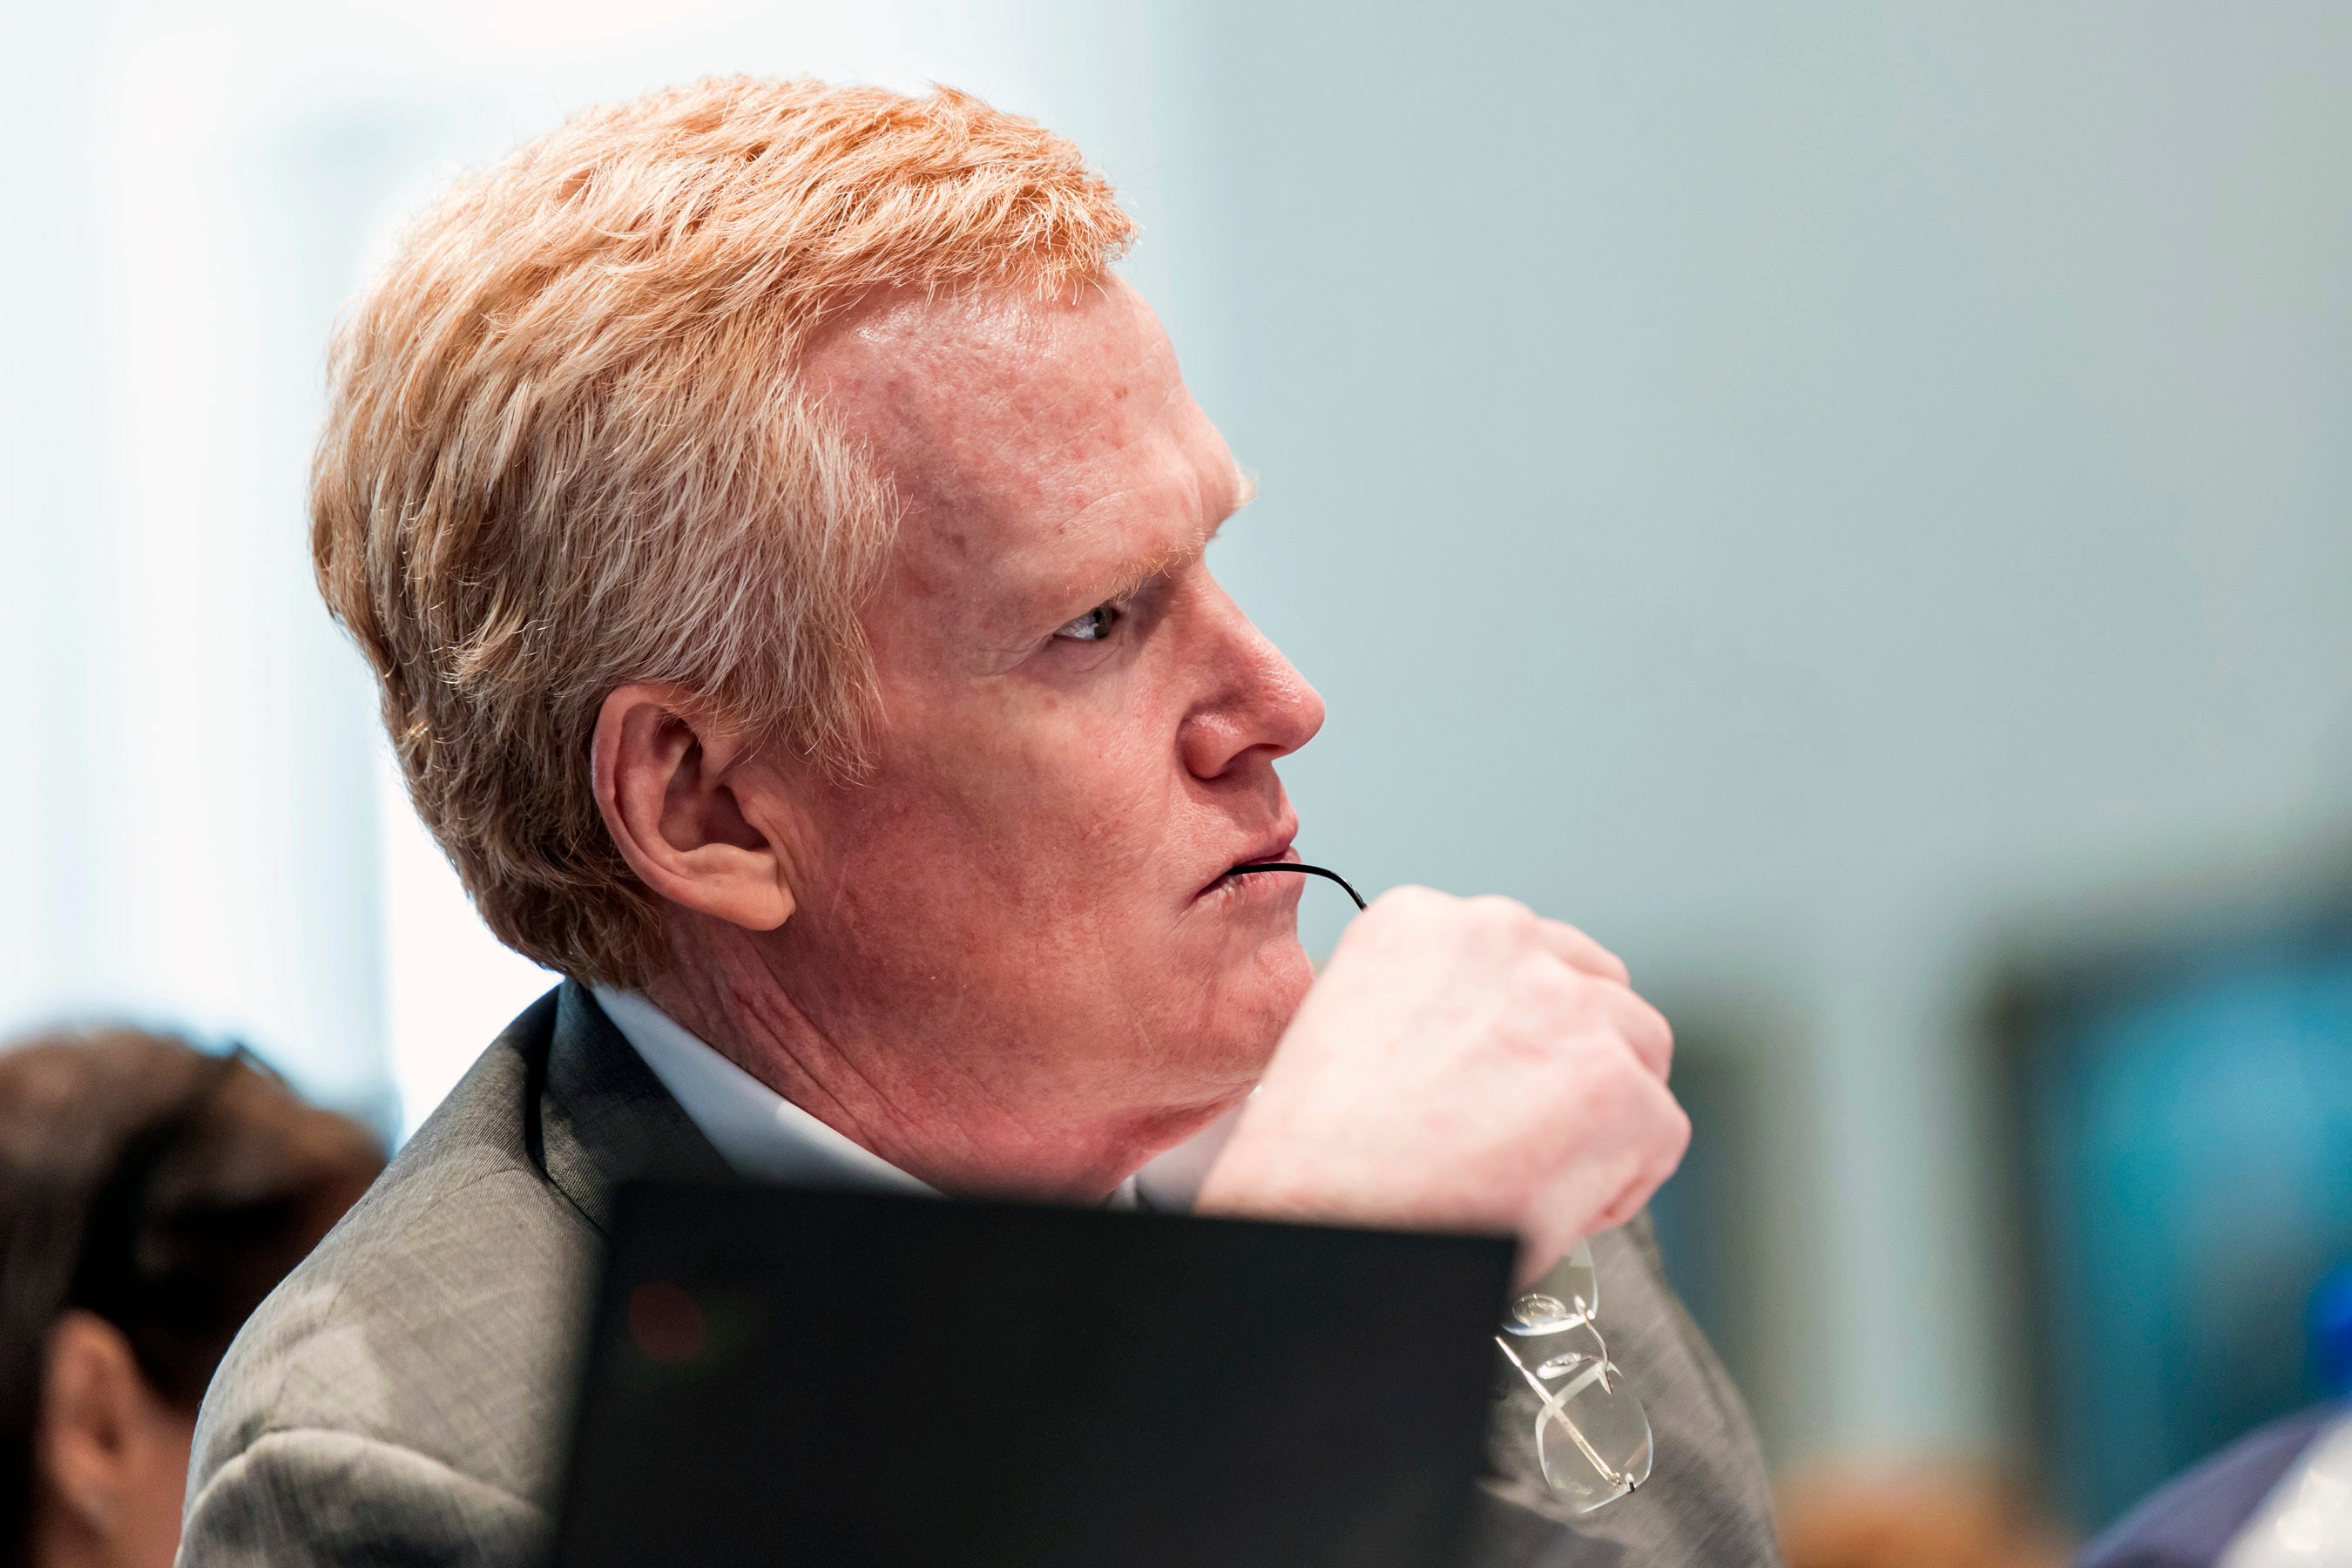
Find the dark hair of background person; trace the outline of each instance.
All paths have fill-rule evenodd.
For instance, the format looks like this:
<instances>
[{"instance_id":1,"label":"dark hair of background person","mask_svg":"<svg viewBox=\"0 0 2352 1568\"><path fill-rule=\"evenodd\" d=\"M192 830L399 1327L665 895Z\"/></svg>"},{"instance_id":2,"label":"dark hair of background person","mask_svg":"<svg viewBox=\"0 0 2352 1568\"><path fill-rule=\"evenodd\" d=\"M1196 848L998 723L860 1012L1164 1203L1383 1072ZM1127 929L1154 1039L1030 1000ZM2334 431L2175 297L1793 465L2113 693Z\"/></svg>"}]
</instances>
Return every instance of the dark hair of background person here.
<instances>
[{"instance_id":1,"label":"dark hair of background person","mask_svg":"<svg viewBox=\"0 0 2352 1568\"><path fill-rule=\"evenodd\" d=\"M245 1055L214 1056L171 1037L118 1028L47 1033L0 1052L0 1568L23 1568L30 1555L48 1330L71 1308L89 1310L121 1330L152 1390L166 1403L193 1413L237 1328L381 1172L384 1156L376 1140L354 1121L309 1105Z\"/></svg>"}]
</instances>

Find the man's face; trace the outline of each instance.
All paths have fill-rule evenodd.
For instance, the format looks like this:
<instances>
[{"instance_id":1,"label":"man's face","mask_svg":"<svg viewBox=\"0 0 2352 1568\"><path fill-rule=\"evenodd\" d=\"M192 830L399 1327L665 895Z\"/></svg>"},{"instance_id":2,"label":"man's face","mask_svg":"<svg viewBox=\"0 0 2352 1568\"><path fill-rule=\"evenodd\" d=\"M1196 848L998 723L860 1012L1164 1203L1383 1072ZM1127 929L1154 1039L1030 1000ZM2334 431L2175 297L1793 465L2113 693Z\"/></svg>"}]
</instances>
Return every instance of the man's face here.
<instances>
[{"instance_id":1,"label":"man's face","mask_svg":"<svg viewBox=\"0 0 2352 1568\"><path fill-rule=\"evenodd\" d=\"M1213 581L1202 556L1210 537L1246 496L1230 452L1182 385L1171 347L1140 297L1114 279L1068 302L1004 295L886 300L829 333L803 364L809 388L890 477L906 510L886 583L863 618L877 666L881 711L873 771L852 785L805 782L796 806L806 829L793 884L799 908L773 940L789 995L835 1047L893 1082L891 1096L996 1106L1032 1157L1016 1185L1076 1193L1108 1186L1156 1149L1179 1140L1248 1090L1312 979L1295 931L1298 878L1223 876L1236 863L1289 858L1296 820L1273 764L1320 728L1321 700Z\"/></svg>"}]
</instances>

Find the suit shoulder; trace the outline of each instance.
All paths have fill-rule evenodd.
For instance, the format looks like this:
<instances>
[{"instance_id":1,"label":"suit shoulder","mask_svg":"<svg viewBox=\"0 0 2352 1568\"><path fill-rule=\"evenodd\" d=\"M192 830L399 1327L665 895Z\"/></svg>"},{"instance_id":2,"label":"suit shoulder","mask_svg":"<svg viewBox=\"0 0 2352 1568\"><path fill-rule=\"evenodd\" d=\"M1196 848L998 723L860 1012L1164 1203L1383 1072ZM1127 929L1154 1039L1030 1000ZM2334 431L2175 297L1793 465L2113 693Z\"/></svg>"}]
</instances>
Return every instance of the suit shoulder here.
<instances>
[{"instance_id":1,"label":"suit shoulder","mask_svg":"<svg viewBox=\"0 0 2352 1568\"><path fill-rule=\"evenodd\" d=\"M338 1431L398 1447L520 1496L536 1497L548 1481L549 1434L560 1428L577 1318L602 1246L596 1232L528 1157L522 1129L525 1065L504 1038L492 1047L354 1208L265 1301L236 1337L205 1395L191 1480L198 1485L269 1434L289 1430Z\"/></svg>"},{"instance_id":2,"label":"suit shoulder","mask_svg":"<svg viewBox=\"0 0 2352 1568\"><path fill-rule=\"evenodd\" d=\"M239 1568L378 1561L391 1546L404 1563L525 1565L541 1560L550 1531L547 1512L530 1502L408 1449L344 1432L298 1428L268 1433L193 1489L178 1563L185 1568Z\"/></svg>"}]
</instances>

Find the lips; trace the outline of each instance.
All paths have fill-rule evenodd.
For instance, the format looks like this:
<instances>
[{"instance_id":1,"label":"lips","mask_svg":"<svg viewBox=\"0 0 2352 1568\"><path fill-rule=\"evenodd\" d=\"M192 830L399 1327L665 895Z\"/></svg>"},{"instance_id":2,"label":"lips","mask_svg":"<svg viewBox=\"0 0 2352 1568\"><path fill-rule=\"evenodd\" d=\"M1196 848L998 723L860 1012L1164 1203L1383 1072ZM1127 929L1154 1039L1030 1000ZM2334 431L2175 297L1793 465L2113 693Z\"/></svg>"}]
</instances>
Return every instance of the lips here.
<instances>
[{"instance_id":1,"label":"lips","mask_svg":"<svg viewBox=\"0 0 2352 1568\"><path fill-rule=\"evenodd\" d=\"M1200 889L1194 898L1204 897L1227 883L1235 866L1293 862L1300 858L1288 835L1282 837L1266 840L1237 858Z\"/></svg>"}]
</instances>

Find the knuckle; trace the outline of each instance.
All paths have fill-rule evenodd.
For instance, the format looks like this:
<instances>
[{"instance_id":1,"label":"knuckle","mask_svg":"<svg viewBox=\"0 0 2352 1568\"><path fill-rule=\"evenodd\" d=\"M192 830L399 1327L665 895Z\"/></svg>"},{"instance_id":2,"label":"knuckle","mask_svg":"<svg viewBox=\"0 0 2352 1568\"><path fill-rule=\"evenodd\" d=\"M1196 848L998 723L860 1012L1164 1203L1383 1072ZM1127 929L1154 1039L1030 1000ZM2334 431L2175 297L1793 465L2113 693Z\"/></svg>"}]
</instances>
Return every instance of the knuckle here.
<instances>
[{"instance_id":1,"label":"knuckle","mask_svg":"<svg viewBox=\"0 0 2352 1568\"><path fill-rule=\"evenodd\" d=\"M1486 894L1463 900L1464 907L1484 921L1502 927L1516 928L1532 928L1537 917L1528 906L1518 900L1501 895Z\"/></svg>"},{"instance_id":2,"label":"knuckle","mask_svg":"<svg viewBox=\"0 0 2352 1568\"><path fill-rule=\"evenodd\" d=\"M1401 886L1380 894L1354 921L1350 922L1342 937L1342 945L1376 946L1419 927L1424 921L1428 889Z\"/></svg>"},{"instance_id":3,"label":"knuckle","mask_svg":"<svg viewBox=\"0 0 2352 1568\"><path fill-rule=\"evenodd\" d=\"M1407 884L1392 888L1376 896L1368 909L1364 918L1383 923L1410 922L1422 918L1453 901L1447 895L1424 886Z\"/></svg>"},{"instance_id":4,"label":"knuckle","mask_svg":"<svg viewBox=\"0 0 2352 1568\"><path fill-rule=\"evenodd\" d=\"M1582 990L1575 972L1549 954L1538 951L1528 951L1512 963L1507 973L1511 983L1523 998L1552 1009L1573 1009L1580 1000Z\"/></svg>"},{"instance_id":5,"label":"knuckle","mask_svg":"<svg viewBox=\"0 0 2352 1568\"><path fill-rule=\"evenodd\" d=\"M1622 1015L1623 1033L1637 1042L1661 1050L1671 1046L1673 1036L1671 1025L1662 1013L1636 994L1618 986L1619 993L1626 999Z\"/></svg>"},{"instance_id":6,"label":"knuckle","mask_svg":"<svg viewBox=\"0 0 2352 1568\"><path fill-rule=\"evenodd\" d=\"M1621 1115L1633 1116L1641 1114L1647 1089L1657 1085L1629 1043L1620 1037L1607 1036L1596 1048L1586 1069L1595 1090Z\"/></svg>"},{"instance_id":7,"label":"knuckle","mask_svg":"<svg viewBox=\"0 0 2352 1568\"><path fill-rule=\"evenodd\" d=\"M1671 1115L1670 1127L1672 1157L1677 1163L1689 1148L1693 1132L1692 1124L1686 1111L1677 1103L1669 1100Z\"/></svg>"},{"instance_id":8,"label":"knuckle","mask_svg":"<svg viewBox=\"0 0 2352 1568\"><path fill-rule=\"evenodd\" d=\"M1566 940L1590 954L1592 961L1599 968L1622 983L1629 982L1630 974L1622 958L1581 928L1567 922L1554 922Z\"/></svg>"},{"instance_id":9,"label":"knuckle","mask_svg":"<svg viewBox=\"0 0 2352 1568\"><path fill-rule=\"evenodd\" d=\"M1604 1045L1617 1055L1636 1054L1607 991L1609 983L1561 965L1558 988L1553 994L1562 1026Z\"/></svg>"}]
</instances>

